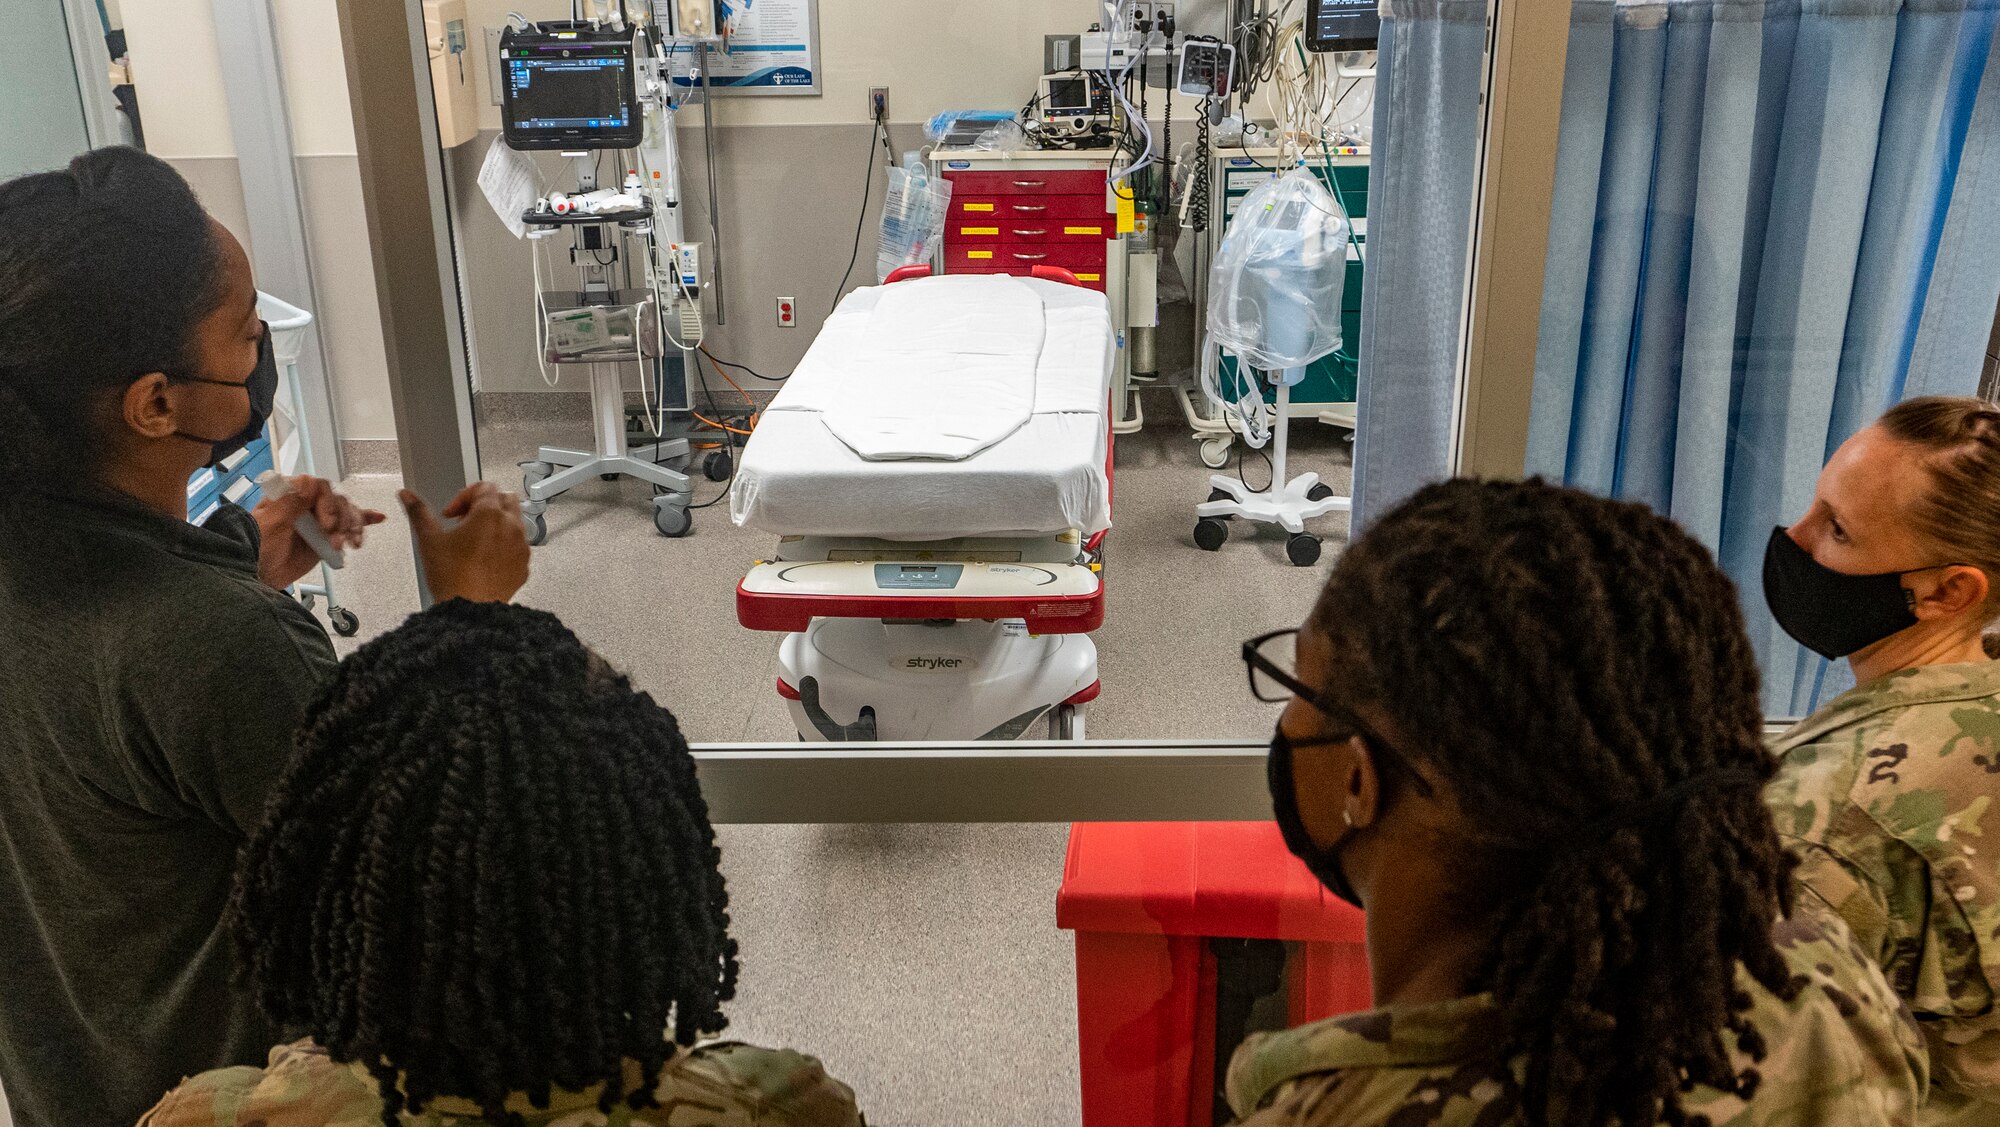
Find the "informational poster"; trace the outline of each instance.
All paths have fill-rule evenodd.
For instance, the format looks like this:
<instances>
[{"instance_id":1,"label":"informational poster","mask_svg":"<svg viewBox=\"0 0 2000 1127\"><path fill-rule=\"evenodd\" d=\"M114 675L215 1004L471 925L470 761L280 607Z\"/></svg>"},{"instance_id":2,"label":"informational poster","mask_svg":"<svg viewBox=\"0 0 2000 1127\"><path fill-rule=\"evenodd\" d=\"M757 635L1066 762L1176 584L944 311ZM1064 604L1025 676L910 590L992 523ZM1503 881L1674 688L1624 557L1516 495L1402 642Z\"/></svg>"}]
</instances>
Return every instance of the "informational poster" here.
<instances>
[{"instance_id":1,"label":"informational poster","mask_svg":"<svg viewBox=\"0 0 2000 1127\"><path fill-rule=\"evenodd\" d=\"M723 0L722 7L727 35L727 53L713 49L708 53L709 79L718 93L815 95L820 93L817 0Z\"/></svg>"}]
</instances>

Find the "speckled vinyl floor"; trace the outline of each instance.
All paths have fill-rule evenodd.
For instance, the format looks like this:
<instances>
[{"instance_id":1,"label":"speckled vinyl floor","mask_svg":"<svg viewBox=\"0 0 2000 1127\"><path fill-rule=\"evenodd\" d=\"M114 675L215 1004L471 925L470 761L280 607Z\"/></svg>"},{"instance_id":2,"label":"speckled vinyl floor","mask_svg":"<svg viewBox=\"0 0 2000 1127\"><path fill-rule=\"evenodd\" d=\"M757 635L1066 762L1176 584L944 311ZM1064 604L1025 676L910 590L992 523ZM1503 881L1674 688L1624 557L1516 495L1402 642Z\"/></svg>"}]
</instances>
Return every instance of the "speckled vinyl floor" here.
<instances>
[{"instance_id":1,"label":"speckled vinyl floor","mask_svg":"<svg viewBox=\"0 0 2000 1127\"><path fill-rule=\"evenodd\" d=\"M1062 825L724 826L720 832L743 962L741 994L732 1008L734 1036L811 1051L856 1089L871 1124L916 1127L1079 1123L1072 946L1052 917L1068 827ZM1276 715L1249 697L1236 648L1241 639L1303 619L1346 533L1344 516L1320 521L1328 553L1315 569L1288 565L1282 532L1238 526L1220 553L1199 552L1191 543L1192 506L1207 496L1206 474L1186 431L1176 423L1117 440L1115 523L1107 550L1108 620L1097 634L1104 693L1087 711L1093 738L1263 736ZM583 638L674 711L692 738L707 742L794 740L795 734L773 687L778 637L743 630L734 620L733 589L750 562L770 550L769 536L731 527L725 503L698 512L691 535L671 541L655 534L643 484L589 482L554 503L523 602L559 613ZM398 623L416 604L407 533L396 515L337 578L342 602L362 616L362 639ZM494 426L481 435L487 477L519 489L515 462L539 444L587 444L587 427L539 431ZM1343 492L1349 479L1349 448L1337 430L1296 423L1294 472L1316 470ZM394 512L394 477L355 476L345 486L359 501ZM1268 469L1253 455L1244 472L1260 485ZM701 483L696 499L715 497L722 487ZM1171 401L1152 395L1147 406L1163 414Z\"/></svg>"}]
</instances>

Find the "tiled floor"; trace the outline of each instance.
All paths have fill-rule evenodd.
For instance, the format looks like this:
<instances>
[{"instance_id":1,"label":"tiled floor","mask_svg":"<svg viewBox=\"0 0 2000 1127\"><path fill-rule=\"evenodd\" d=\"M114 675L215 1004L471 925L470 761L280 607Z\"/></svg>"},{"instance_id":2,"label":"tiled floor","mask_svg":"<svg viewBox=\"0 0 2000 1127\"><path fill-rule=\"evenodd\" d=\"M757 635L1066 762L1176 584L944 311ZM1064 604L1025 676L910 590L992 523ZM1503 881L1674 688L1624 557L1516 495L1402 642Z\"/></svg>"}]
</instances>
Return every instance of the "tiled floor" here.
<instances>
[{"instance_id":1,"label":"tiled floor","mask_svg":"<svg viewBox=\"0 0 2000 1127\"><path fill-rule=\"evenodd\" d=\"M741 995L732 1009L736 1036L813 1051L856 1089L872 1124L917 1127L1076 1124L1078 1091L1071 945L1052 918L1067 828L1057 825L800 826L726 826L720 831L744 965ZM1177 425L1118 439L1115 510L1107 557L1108 619L1098 634L1104 694L1087 709L1093 738L1259 735L1268 732L1274 713L1248 696L1236 648L1241 639L1303 619L1344 534L1344 518L1322 520L1328 555L1312 570L1286 563L1281 532L1240 527L1220 553L1199 552L1191 543L1192 509L1209 488L1193 442ZM725 503L699 512L691 536L670 541L653 532L645 486L628 482L586 484L554 503L523 601L558 613L586 640L674 710L691 736L706 742L794 739L788 716L772 689L778 637L746 631L735 622L732 590L748 564L770 549L768 535L731 528ZM364 637L391 626L415 606L408 537L397 515L337 578L342 601L362 616ZM587 442L587 434L494 427L481 436L489 478L519 488L514 462L540 443ZM1299 423L1296 470L1317 469L1339 490L1348 482L1348 447L1337 431ZM393 511L395 478L362 475L345 486L358 500ZM1260 483L1266 466L1252 456L1245 472ZM715 497L722 487L702 483L697 499Z\"/></svg>"}]
</instances>

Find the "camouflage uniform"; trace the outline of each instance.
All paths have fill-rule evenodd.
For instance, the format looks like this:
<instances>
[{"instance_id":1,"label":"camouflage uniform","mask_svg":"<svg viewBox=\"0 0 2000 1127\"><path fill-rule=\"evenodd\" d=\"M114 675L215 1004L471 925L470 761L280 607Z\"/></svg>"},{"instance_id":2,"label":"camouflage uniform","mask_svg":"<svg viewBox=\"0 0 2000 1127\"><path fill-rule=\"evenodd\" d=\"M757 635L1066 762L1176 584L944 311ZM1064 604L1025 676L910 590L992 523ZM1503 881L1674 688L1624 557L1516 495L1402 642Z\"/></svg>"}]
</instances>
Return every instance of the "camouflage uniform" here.
<instances>
[{"instance_id":1,"label":"camouflage uniform","mask_svg":"<svg viewBox=\"0 0 2000 1127\"><path fill-rule=\"evenodd\" d=\"M698 1047L669 1061L656 1091L660 1108L635 1111L620 1104L607 1116L597 1111L597 1091L553 1093L549 1109L534 1109L523 1095L511 1097L509 1108L520 1113L529 1127L864 1127L850 1088L827 1076L817 1059L787 1050L768 1050L730 1041ZM237 1067L207 1071L183 1082L142 1119L139 1127L380 1127L383 1107L376 1080L359 1064L338 1064L310 1040L272 1048L267 1068ZM411 1127L466 1127L487 1122L470 1102L448 1098L431 1101L422 1115L401 1117ZM628 1083L638 1082L637 1065L629 1066Z\"/></svg>"},{"instance_id":2,"label":"camouflage uniform","mask_svg":"<svg viewBox=\"0 0 2000 1127\"><path fill-rule=\"evenodd\" d=\"M2000 985L2000 841L1986 839L1988 807L2000 798L2000 662L1929 666L1893 674L1839 696L1777 740L1782 772L1766 793L1780 832L1803 859L1798 879L1841 914L1914 1012L1927 1038L1936 1087L1926 1123L2000 1123L2000 1011L1994 1006Z\"/></svg>"},{"instance_id":3,"label":"camouflage uniform","mask_svg":"<svg viewBox=\"0 0 2000 1127\"><path fill-rule=\"evenodd\" d=\"M1236 1053L1229 1070L1227 1096L1243 1127L1514 1127L1528 1122L1518 1103L1526 1060L1499 1060L1493 1050L1503 1036L1503 1015L1488 994L1439 1003L1391 1007L1341 1016L1281 1033L1255 1036ZM1749 1018L1767 1043L1768 1056L1756 1066L1762 1078L1750 1100L1701 1086L1681 1097L1686 1112L1705 1115L1715 1127L1876 1127L1912 1124L1927 1084L1922 1040L1906 1010L1836 917L1815 904L1774 927L1773 940L1795 970L1810 981L1791 1003L1770 994L1739 969L1738 982L1754 999ZM1752 1064L1738 1053L1739 1068Z\"/></svg>"}]
</instances>

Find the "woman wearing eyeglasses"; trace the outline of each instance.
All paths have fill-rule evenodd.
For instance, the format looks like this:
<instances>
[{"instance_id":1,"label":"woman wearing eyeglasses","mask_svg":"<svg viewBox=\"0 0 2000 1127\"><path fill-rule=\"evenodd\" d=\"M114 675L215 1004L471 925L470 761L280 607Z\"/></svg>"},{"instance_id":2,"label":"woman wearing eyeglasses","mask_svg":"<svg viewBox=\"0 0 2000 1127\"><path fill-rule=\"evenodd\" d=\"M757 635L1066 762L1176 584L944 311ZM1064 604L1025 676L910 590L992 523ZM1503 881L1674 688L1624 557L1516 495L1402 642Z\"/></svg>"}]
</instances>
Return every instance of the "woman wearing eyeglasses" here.
<instances>
[{"instance_id":1,"label":"woman wearing eyeglasses","mask_svg":"<svg viewBox=\"0 0 2000 1127\"><path fill-rule=\"evenodd\" d=\"M1344 555L1304 627L1245 644L1257 695L1286 702L1268 761L1276 816L1290 847L1333 893L1364 908L1376 1009L1250 1040L1236 1055L1227 1077L1230 1103L1246 1125L1711 1125L1910 1124L1925 1094L1926 1064L1918 1032L1881 975L1831 914L1793 906L1789 861L1759 795L1774 766L1762 745L1757 675L1732 586L1697 542L1650 510L1543 484L1456 481L1431 487L1378 521Z\"/></svg>"}]
</instances>

